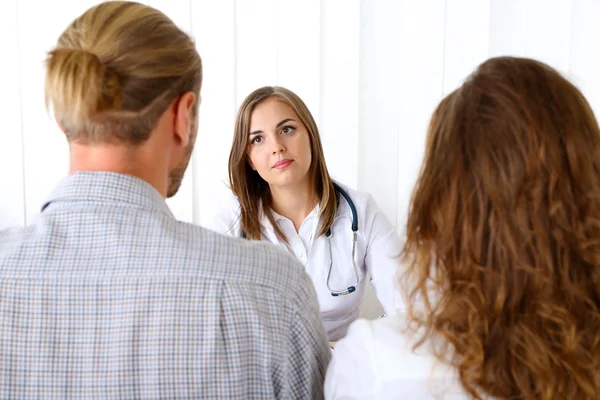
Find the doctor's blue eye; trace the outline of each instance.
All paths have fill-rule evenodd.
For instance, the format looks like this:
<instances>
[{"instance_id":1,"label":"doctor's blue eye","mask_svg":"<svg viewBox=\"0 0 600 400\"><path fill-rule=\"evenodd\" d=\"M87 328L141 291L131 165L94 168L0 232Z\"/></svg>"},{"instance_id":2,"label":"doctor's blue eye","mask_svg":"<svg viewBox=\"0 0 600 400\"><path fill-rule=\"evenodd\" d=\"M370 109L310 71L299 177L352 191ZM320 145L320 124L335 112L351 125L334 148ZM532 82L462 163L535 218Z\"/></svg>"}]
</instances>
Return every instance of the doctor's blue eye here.
<instances>
[{"instance_id":1,"label":"doctor's blue eye","mask_svg":"<svg viewBox=\"0 0 600 400\"><path fill-rule=\"evenodd\" d=\"M287 134L292 133L295 129L294 127L290 126L284 126L281 131L281 133Z\"/></svg>"}]
</instances>

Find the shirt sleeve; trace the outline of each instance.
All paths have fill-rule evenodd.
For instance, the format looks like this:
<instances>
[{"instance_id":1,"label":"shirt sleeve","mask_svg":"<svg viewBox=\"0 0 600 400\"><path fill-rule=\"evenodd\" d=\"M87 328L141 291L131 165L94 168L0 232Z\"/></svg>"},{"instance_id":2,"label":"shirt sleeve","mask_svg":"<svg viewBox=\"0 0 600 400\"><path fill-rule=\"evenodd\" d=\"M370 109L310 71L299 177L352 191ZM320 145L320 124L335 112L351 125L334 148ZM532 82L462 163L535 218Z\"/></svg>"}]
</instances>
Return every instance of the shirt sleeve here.
<instances>
[{"instance_id":1,"label":"shirt sleeve","mask_svg":"<svg viewBox=\"0 0 600 400\"><path fill-rule=\"evenodd\" d=\"M378 382L377 377L374 349L373 336L371 322L361 319L352 323L346 336L336 344L327 372L325 384L325 400L376 399Z\"/></svg>"},{"instance_id":2,"label":"shirt sleeve","mask_svg":"<svg viewBox=\"0 0 600 400\"><path fill-rule=\"evenodd\" d=\"M395 315L398 310L404 310L403 303L399 288L399 274L401 263L402 243L397 231L377 205L370 194L367 200L365 211L365 237L367 241L367 248L364 263L371 278L371 282L375 292L387 315Z\"/></svg>"}]
</instances>

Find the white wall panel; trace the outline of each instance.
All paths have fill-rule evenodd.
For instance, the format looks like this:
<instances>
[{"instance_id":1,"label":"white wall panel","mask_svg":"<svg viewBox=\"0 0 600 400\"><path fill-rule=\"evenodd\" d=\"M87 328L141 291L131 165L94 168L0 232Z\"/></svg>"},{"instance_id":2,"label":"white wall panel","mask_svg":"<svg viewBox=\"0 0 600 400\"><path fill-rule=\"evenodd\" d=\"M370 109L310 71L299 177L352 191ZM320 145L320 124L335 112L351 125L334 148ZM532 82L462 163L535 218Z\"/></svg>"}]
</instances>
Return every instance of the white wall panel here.
<instances>
[{"instance_id":1,"label":"white wall panel","mask_svg":"<svg viewBox=\"0 0 600 400\"><path fill-rule=\"evenodd\" d=\"M444 74L444 94L450 93L461 84L471 71L488 57L489 35L490 5L489 0L455 0L446 2Z\"/></svg>"},{"instance_id":2,"label":"white wall panel","mask_svg":"<svg viewBox=\"0 0 600 400\"><path fill-rule=\"evenodd\" d=\"M600 118L600 53L597 49L600 36L600 1L594 0L576 0L573 4L571 47L570 70L570 76L587 98L595 112L596 118Z\"/></svg>"},{"instance_id":3,"label":"white wall panel","mask_svg":"<svg viewBox=\"0 0 600 400\"><path fill-rule=\"evenodd\" d=\"M320 131L328 168L333 178L356 189L358 182L358 168L359 106L360 5L360 0L328 0L322 2L321 49L321 96Z\"/></svg>"},{"instance_id":4,"label":"white wall panel","mask_svg":"<svg viewBox=\"0 0 600 400\"><path fill-rule=\"evenodd\" d=\"M277 55L278 41L277 37L278 15L278 0L235 0L235 52L236 106L240 104L246 96L259 87L270 85L276 85L278 80L278 59ZM215 36L209 35L214 40Z\"/></svg>"},{"instance_id":5,"label":"white wall panel","mask_svg":"<svg viewBox=\"0 0 600 400\"><path fill-rule=\"evenodd\" d=\"M527 10L526 1L520 0L491 0L490 11L489 52L490 57L507 55L514 56L527 56L527 50Z\"/></svg>"},{"instance_id":6,"label":"white wall panel","mask_svg":"<svg viewBox=\"0 0 600 400\"><path fill-rule=\"evenodd\" d=\"M399 231L404 233L407 212L412 191L420 167L425 145L425 133L433 110L441 99L443 90L444 62L445 0L439 0L424 2L414 2L410 0L403 0L401 13L398 24L401 28L399 46L401 63L398 71L399 81L398 91L399 95L398 124L392 128L398 135L398 167L397 200L398 208L396 224Z\"/></svg>"},{"instance_id":7,"label":"white wall panel","mask_svg":"<svg viewBox=\"0 0 600 400\"><path fill-rule=\"evenodd\" d=\"M21 115L20 72L18 55L19 45L17 23L17 0L10 0L0 3L0 48L2 48L3 60L0 64L0 74L3 78L3 92L0 98L0 115L2 119L3 127L0 137L0 170L2 174L0 181L0 228L7 226L17 226L25 224L23 158Z\"/></svg>"},{"instance_id":8,"label":"white wall panel","mask_svg":"<svg viewBox=\"0 0 600 400\"><path fill-rule=\"evenodd\" d=\"M398 112L402 95L400 88L400 71L404 60L401 51L402 43L405 39L402 34L405 24L402 18L405 14L403 1L390 0L374 1L361 1L360 85L360 125L358 161L358 188L372 194L391 222L396 224L397 204L398 167L400 161L398 157ZM390 45L390 40L394 40L394 44Z\"/></svg>"},{"instance_id":9,"label":"white wall panel","mask_svg":"<svg viewBox=\"0 0 600 400\"><path fill-rule=\"evenodd\" d=\"M527 7L527 31L526 36L527 56L547 63L563 72L568 72L570 61L571 33L572 8L573 0L528 0L525 3Z\"/></svg>"},{"instance_id":10,"label":"white wall panel","mask_svg":"<svg viewBox=\"0 0 600 400\"><path fill-rule=\"evenodd\" d=\"M90 0L74 2L67 0L59 0L51 2L32 0L18 0L18 11L19 59L22 95L22 126L24 149L24 168L25 208L27 220L31 221L34 216L38 214L41 206L59 180L68 173L68 147L64 135L57 127L53 119L44 109L44 62L47 52L54 47L59 36L73 20L91 6L100 2Z\"/></svg>"},{"instance_id":11,"label":"white wall panel","mask_svg":"<svg viewBox=\"0 0 600 400\"><path fill-rule=\"evenodd\" d=\"M216 199L222 197L226 191L228 157L233 135L233 125L236 106L235 75L234 18L234 0L192 0L192 33L196 41L198 50L203 62L203 84L201 92L202 101L200 106L199 129L194 155L194 163L195 223L201 223L219 203Z\"/></svg>"},{"instance_id":12,"label":"white wall panel","mask_svg":"<svg viewBox=\"0 0 600 400\"><path fill-rule=\"evenodd\" d=\"M277 27L277 85L283 86L293 91L303 99L318 123L320 112L320 64L321 12L320 0L279 0L278 6Z\"/></svg>"}]
</instances>

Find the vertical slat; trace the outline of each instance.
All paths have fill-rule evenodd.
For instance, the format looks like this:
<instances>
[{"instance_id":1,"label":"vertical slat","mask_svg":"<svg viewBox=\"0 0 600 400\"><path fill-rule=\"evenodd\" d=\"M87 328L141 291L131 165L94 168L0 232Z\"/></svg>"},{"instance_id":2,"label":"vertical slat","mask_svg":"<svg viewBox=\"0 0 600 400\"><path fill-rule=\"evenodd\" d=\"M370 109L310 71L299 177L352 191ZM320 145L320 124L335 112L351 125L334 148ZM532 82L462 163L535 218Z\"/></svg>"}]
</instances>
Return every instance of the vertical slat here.
<instances>
[{"instance_id":1,"label":"vertical slat","mask_svg":"<svg viewBox=\"0 0 600 400\"><path fill-rule=\"evenodd\" d=\"M359 93L359 60L360 38L360 0L328 0L322 2L321 51L321 96L320 129L327 164L332 177L356 189L358 182L358 159Z\"/></svg>"},{"instance_id":2,"label":"vertical slat","mask_svg":"<svg viewBox=\"0 0 600 400\"><path fill-rule=\"evenodd\" d=\"M555 0L551 1L541 0L527 0L527 34L526 38L527 52L527 56L547 63L563 72L567 72L569 68L570 57L571 35L572 4L571 0Z\"/></svg>"},{"instance_id":3,"label":"vertical slat","mask_svg":"<svg viewBox=\"0 0 600 400\"><path fill-rule=\"evenodd\" d=\"M533 58L547 63L563 72L567 72L569 67L571 48L571 43L576 43L571 40L572 0L555 0L551 1L537 0L491 0L490 37L490 56L509 55Z\"/></svg>"},{"instance_id":4,"label":"vertical slat","mask_svg":"<svg viewBox=\"0 0 600 400\"><path fill-rule=\"evenodd\" d=\"M527 53L527 5L525 1L521 0L491 0L490 13L489 54L491 57L508 55L515 56L525 56Z\"/></svg>"},{"instance_id":5,"label":"vertical slat","mask_svg":"<svg viewBox=\"0 0 600 400\"><path fill-rule=\"evenodd\" d=\"M195 150L194 170L195 222L201 223L208 218L218 204L218 199L226 193L227 171L228 158L233 135L233 124L236 106L235 99L235 57L234 34L235 30L234 7L234 0L193 0L192 5L192 32L196 40L199 53L203 60L203 86L201 92L202 101L200 107L199 130Z\"/></svg>"},{"instance_id":6,"label":"vertical slat","mask_svg":"<svg viewBox=\"0 0 600 400\"><path fill-rule=\"evenodd\" d=\"M194 192L193 188L194 178L194 171L193 170L194 160L192 159L187 169L181 185L176 195L166 201L177 219L186 222L194 222ZM149 5L163 12L176 23L179 28L189 33L191 32L191 0L150 0Z\"/></svg>"},{"instance_id":7,"label":"vertical slat","mask_svg":"<svg viewBox=\"0 0 600 400\"><path fill-rule=\"evenodd\" d=\"M0 76L4 77L3 82L3 94L0 98L0 108L2 115L3 131L0 143L0 171L2 171L2 179L0 179L0 229L12 226L19 226L25 224L24 195L23 155L22 139L20 74L18 54L17 0L9 0L0 3L0 47L3 53L3 60L0 64Z\"/></svg>"},{"instance_id":8,"label":"vertical slat","mask_svg":"<svg viewBox=\"0 0 600 400\"><path fill-rule=\"evenodd\" d=\"M490 0L454 0L446 2L446 20L445 43L444 72L444 94L448 94L460 85L472 70L488 57L489 43Z\"/></svg>"},{"instance_id":9,"label":"vertical slat","mask_svg":"<svg viewBox=\"0 0 600 400\"><path fill-rule=\"evenodd\" d=\"M255 0L251 1L237 0L235 4L235 48L236 106L240 104L247 95L257 88L267 85L275 85L277 81L278 62L277 51L277 16L278 0ZM216 36L212 35L213 41Z\"/></svg>"},{"instance_id":10,"label":"vertical slat","mask_svg":"<svg viewBox=\"0 0 600 400\"><path fill-rule=\"evenodd\" d=\"M422 160L425 145L426 131L431 115L441 98L443 90L444 62L445 0L418 2L410 0L402 0L398 23L400 29L398 44L399 57L402 61L397 72L398 78L398 124L389 127L399 135L398 144L398 203L397 224L399 232L404 232L409 201Z\"/></svg>"},{"instance_id":11,"label":"vertical slat","mask_svg":"<svg viewBox=\"0 0 600 400\"><path fill-rule=\"evenodd\" d=\"M19 59L22 94L22 119L24 154L25 210L28 223L39 212L41 206L59 180L68 173L68 148L66 139L44 107L44 79L45 75L44 64L46 53L54 47L59 36L71 22L91 6L100 2L91 0L74 2L67 0L58 0L51 2L44 2L33 0L18 0L18 11ZM32 33L32 27L35 27L36 33Z\"/></svg>"},{"instance_id":12,"label":"vertical slat","mask_svg":"<svg viewBox=\"0 0 600 400\"><path fill-rule=\"evenodd\" d=\"M305 0L301 2L294 0L279 0L277 18L275 22L277 27L277 84L288 88L300 96L308 106L316 121L319 121L320 101L320 31L321 9L319 0Z\"/></svg>"},{"instance_id":13,"label":"vertical slat","mask_svg":"<svg viewBox=\"0 0 600 400\"><path fill-rule=\"evenodd\" d=\"M600 53L596 50L600 36L600 2L596 0L575 0L573 4L572 34L571 41L570 77L573 79L574 83L578 85L594 110L597 118L600 118Z\"/></svg>"},{"instance_id":14,"label":"vertical slat","mask_svg":"<svg viewBox=\"0 0 600 400\"><path fill-rule=\"evenodd\" d=\"M406 11L406 2L391 0L374 1L365 1L361 3L360 84L360 126L358 160L358 188L370 193L391 222L395 225L397 218L397 198L399 175L399 164L404 161L398 158L398 111L400 107L400 97L415 95L400 91L400 70L404 61L401 54L402 42L406 40L402 35L402 31L406 26L403 17Z\"/></svg>"}]
</instances>

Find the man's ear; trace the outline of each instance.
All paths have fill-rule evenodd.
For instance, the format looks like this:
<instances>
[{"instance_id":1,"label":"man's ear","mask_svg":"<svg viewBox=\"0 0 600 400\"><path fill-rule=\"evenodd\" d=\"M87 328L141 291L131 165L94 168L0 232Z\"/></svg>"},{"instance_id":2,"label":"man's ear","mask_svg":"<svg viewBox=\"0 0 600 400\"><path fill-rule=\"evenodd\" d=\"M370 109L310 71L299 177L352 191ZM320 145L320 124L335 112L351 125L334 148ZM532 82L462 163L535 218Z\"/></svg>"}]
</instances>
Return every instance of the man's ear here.
<instances>
[{"instance_id":1,"label":"man's ear","mask_svg":"<svg viewBox=\"0 0 600 400\"><path fill-rule=\"evenodd\" d=\"M194 106L196 99L196 95L191 92L187 92L180 96L175 105L175 121L174 132L183 147L187 146L190 140L190 135L194 117Z\"/></svg>"}]
</instances>

